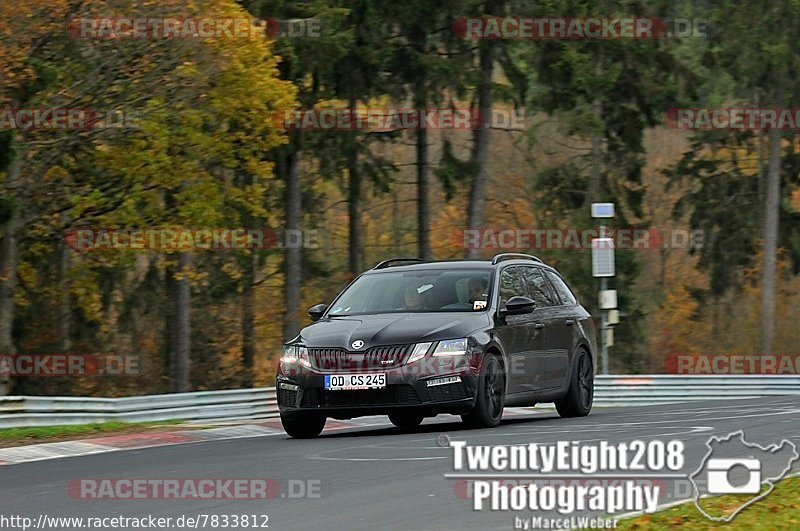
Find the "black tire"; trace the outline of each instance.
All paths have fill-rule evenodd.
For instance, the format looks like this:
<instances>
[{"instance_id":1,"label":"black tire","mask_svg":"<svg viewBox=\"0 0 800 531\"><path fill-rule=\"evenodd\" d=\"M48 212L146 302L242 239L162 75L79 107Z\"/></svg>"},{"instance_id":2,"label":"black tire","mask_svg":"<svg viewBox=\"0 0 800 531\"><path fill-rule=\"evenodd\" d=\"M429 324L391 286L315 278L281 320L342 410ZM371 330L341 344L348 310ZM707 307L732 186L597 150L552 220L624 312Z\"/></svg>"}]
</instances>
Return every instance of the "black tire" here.
<instances>
[{"instance_id":1,"label":"black tire","mask_svg":"<svg viewBox=\"0 0 800 531\"><path fill-rule=\"evenodd\" d=\"M404 431L411 431L421 424L423 420L423 415L414 412L404 411L399 411L388 414L389 419L394 426Z\"/></svg>"},{"instance_id":2,"label":"black tire","mask_svg":"<svg viewBox=\"0 0 800 531\"><path fill-rule=\"evenodd\" d=\"M591 410L593 401L594 379L593 365L591 356L585 350L581 350L579 353L574 365L570 381L570 386L564 398L555 402L556 409L561 417L565 418L580 417L588 415Z\"/></svg>"},{"instance_id":3,"label":"black tire","mask_svg":"<svg viewBox=\"0 0 800 531\"><path fill-rule=\"evenodd\" d=\"M468 427L479 428L495 427L499 424L502 417L505 399L505 375L500 362L496 356L489 355L485 359L479 377L478 394L475 405L469 413L461 416L463 421Z\"/></svg>"},{"instance_id":4,"label":"black tire","mask_svg":"<svg viewBox=\"0 0 800 531\"><path fill-rule=\"evenodd\" d=\"M315 413L295 413L291 414L281 414L281 422L283 427L287 434L293 438L304 439L317 437L322 431L326 422L326 417Z\"/></svg>"}]
</instances>

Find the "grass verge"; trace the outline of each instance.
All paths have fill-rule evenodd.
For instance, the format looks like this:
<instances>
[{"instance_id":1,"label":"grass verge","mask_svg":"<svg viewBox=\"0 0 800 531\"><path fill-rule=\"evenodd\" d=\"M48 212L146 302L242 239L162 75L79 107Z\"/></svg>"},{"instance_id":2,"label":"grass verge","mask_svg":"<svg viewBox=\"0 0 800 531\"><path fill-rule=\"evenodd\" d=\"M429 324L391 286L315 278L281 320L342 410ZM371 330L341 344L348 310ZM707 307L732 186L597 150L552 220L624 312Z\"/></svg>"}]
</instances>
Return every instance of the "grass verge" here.
<instances>
[{"instance_id":1,"label":"grass verge","mask_svg":"<svg viewBox=\"0 0 800 531\"><path fill-rule=\"evenodd\" d=\"M180 424L181 420L169 420L169 421L138 423L131 423L115 421L77 425L63 425L39 427L25 427L0 429L0 446L9 446L37 442L44 442L48 440L58 440L68 438L79 438L86 436L101 434L128 433L148 430L155 428Z\"/></svg>"},{"instance_id":2,"label":"grass verge","mask_svg":"<svg viewBox=\"0 0 800 531\"><path fill-rule=\"evenodd\" d=\"M761 530L800 529L800 477L791 477L777 483L774 490L766 497L741 511L729 524L713 522L704 516L695 505L691 502L656 513L618 521L618 529L670 530L674 529L689 530L723 530L738 529ZM746 502L751 497L727 495L702 499L699 504L711 515L727 515Z\"/></svg>"}]
</instances>

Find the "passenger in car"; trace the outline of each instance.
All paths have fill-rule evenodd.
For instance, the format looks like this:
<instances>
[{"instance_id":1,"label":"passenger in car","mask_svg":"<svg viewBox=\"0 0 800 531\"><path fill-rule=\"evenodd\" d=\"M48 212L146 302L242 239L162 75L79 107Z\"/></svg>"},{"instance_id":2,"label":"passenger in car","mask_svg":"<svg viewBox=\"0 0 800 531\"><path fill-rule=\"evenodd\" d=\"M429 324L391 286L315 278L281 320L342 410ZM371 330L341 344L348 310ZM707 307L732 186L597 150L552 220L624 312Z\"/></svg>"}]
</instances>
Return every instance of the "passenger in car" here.
<instances>
[{"instance_id":1,"label":"passenger in car","mask_svg":"<svg viewBox=\"0 0 800 531\"><path fill-rule=\"evenodd\" d=\"M412 310L418 310L423 308L423 297L419 290L421 286L414 282L412 282L408 284L407 283L404 294L405 309Z\"/></svg>"},{"instance_id":2,"label":"passenger in car","mask_svg":"<svg viewBox=\"0 0 800 531\"><path fill-rule=\"evenodd\" d=\"M468 284L469 303L473 305L475 301L487 301L487 290L488 284L485 278L481 277L471 277Z\"/></svg>"}]
</instances>

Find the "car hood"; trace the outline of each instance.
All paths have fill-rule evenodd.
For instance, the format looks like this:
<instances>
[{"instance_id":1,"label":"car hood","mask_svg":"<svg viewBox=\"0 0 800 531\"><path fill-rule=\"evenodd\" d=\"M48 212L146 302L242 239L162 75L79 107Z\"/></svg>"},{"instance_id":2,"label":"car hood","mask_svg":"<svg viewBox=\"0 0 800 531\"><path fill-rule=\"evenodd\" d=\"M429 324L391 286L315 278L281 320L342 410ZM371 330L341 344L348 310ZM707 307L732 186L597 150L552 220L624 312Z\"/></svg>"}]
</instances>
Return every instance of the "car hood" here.
<instances>
[{"instance_id":1,"label":"car hood","mask_svg":"<svg viewBox=\"0 0 800 531\"><path fill-rule=\"evenodd\" d=\"M375 346L407 344L465 337L479 329L488 326L490 322L488 312L471 314L451 313L407 313L325 318L303 329L295 342L311 347L342 348L350 350L353 342L359 340L364 341L363 350Z\"/></svg>"}]
</instances>

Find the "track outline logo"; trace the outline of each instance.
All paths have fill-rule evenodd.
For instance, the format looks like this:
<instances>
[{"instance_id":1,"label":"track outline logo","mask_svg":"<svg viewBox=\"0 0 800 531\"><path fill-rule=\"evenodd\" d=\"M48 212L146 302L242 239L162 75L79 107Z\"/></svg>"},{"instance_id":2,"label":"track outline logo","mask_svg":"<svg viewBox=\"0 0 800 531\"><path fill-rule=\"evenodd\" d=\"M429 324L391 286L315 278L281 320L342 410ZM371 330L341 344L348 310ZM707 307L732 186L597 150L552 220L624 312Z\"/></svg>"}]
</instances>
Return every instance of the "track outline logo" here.
<instances>
[{"instance_id":1,"label":"track outline logo","mask_svg":"<svg viewBox=\"0 0 800 531\"><path fill-rule=\"evenodd\" d=\"M767 446L762 446L756 443L750 443L745 440L743 430L738 430L723 437L712 436L705 444L709 451L704 457L696 471L689 475L689 479L692 484L695 493L693 501L698 510L707 518L712 521L722 523L728 523L744 509L768 496L774 489L776 484L787 476L792 469L793 465L800 458L795 443L785 438L778 443ZM727 517L714 517L701 507L699 502L701 498L700 489L694 479L704 471L708 472L713 469L706 468L708 462L713 461L712 456L715 450L713 444L727 442L738 436L743 446L769 453L774 453L786 445L790 448L793 456L788 462L786 467L779 475L771 477L760 477L759 487L764 484L770 485L767 490L743 504ZM760 475L762 463L760 459L755 459L759 462L758 471Z\"/></svg>"}]
</instances>

